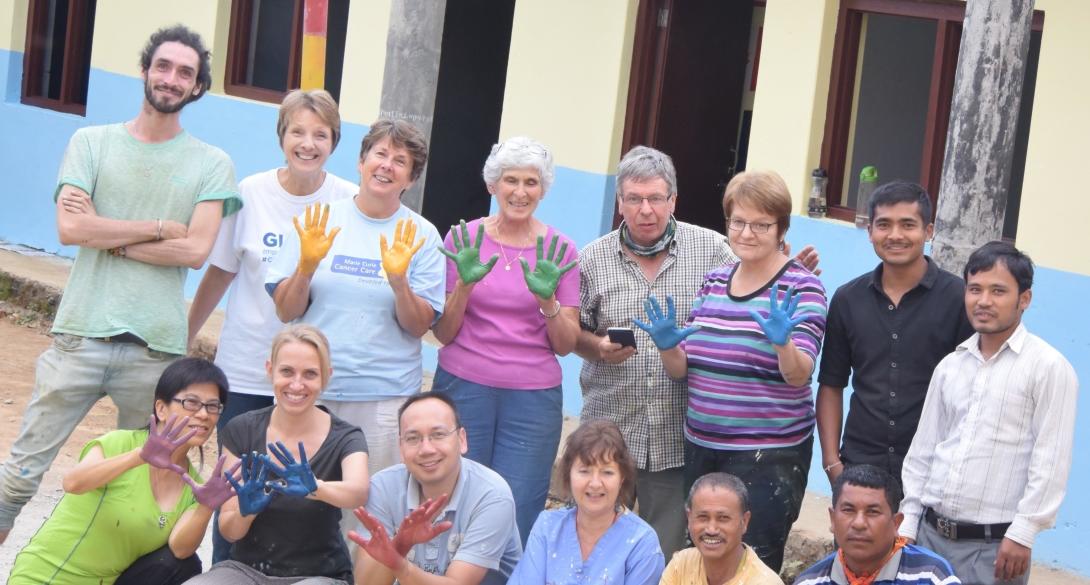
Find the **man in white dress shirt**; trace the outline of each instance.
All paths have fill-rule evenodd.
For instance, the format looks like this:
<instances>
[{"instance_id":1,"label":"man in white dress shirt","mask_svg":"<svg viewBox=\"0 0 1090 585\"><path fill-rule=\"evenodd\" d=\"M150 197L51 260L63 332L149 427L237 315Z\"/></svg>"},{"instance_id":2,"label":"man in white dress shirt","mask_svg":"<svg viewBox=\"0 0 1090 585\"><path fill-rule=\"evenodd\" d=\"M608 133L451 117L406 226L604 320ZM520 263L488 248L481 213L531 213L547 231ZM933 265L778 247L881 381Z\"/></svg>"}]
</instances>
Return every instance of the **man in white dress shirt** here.
<instances>
[{"instance_id":1,"label":"man in white dress shirt","mask_svg":"<svg viewBox=\"0 0 1090 585\"><path fill-rule=\"evenodd\" d=\"M901 509L905 516L899 533L946 558L965 583L1028 583L1032 544L1037 533L1052 526L1064 496L1071 458L1076 406L1077 378L1071 365L1058 351L1030 332L1020 321L1032 298L1033 263L1010 243L990 242L972 253L965 268L967 314L976 333L940 362L933 375L922 412L921 422L903 465L905 496Z\"/></svg>"}]
</instances>

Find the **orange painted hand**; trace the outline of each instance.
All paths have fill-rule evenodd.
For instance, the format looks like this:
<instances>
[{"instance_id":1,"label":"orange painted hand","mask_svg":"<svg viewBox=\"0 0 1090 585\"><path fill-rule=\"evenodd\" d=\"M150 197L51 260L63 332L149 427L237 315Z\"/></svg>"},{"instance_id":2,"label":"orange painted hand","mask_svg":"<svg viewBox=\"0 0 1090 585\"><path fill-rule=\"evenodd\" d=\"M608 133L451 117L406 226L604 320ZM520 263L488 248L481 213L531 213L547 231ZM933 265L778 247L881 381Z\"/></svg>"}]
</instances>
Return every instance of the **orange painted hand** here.
<instances>
[{"instance_id":1,"label":"orange painted hand","mask_svg":"<svg viewBox=\"0 0 1090 585\"><path fill-rule=\"evenodd\" d=\"M424 245L424 238L414 243L417 227L411 219L406 220L402 219L397 221L395 228L394 241L390 246L384 234L380 234L380 247L382 266L387 276L404 276L414 255Z\"/></svg>"},{"instance_id":2,"label":"orange painted hand","mask_svg":"<svg viewBox=\"0 0 1090 585\"><path fill-rule=\"evenodd\" d=\"M341 228L336 226L326 234L326 227L329 216L329 204L323 205L316 203L305 209L304 226L300 226L299 217L293 217L293 222L300 239L300 256L298 266L299 272L306 275L313 275L321 261L327 254L334 240Z\"/></svg>"}]
</instances>

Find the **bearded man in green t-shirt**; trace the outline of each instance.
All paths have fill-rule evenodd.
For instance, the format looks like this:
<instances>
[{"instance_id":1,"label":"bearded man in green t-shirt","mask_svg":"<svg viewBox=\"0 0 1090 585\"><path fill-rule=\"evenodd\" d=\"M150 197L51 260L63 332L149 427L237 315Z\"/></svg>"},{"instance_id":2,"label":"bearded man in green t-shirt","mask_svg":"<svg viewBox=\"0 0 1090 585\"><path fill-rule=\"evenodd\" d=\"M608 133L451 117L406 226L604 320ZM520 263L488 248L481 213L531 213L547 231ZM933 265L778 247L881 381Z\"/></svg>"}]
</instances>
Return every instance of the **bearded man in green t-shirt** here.
<instances>
[{"instance_id":1,"label":"bearded man in green t-shirt","mask_svg":"<svg viewBox=\"0 0 1090 585\"><path fill-rule=\"evenodd\" d=\"M136 428L145 424L156 380L169 364L184 354L187 335L183 288L187 269L202 266L214 242L223 216L236 212L241 205L231 160L223 151L191 137L180 125L180 110L206 93L211 83L210 56L199 35L180 25L154 32L141 54L141 77L144 83L144 100L136 117L126 123L82 128L74 134L66 150L54 193L60 243L80 246L53 325L54 342L37 361L35 387L10 457L0 469L0 544L6 538L21 508L37 491L41 478L76 425L99 398L109 395L117 406L119 428Z\"/></svg>"}]
</instances>

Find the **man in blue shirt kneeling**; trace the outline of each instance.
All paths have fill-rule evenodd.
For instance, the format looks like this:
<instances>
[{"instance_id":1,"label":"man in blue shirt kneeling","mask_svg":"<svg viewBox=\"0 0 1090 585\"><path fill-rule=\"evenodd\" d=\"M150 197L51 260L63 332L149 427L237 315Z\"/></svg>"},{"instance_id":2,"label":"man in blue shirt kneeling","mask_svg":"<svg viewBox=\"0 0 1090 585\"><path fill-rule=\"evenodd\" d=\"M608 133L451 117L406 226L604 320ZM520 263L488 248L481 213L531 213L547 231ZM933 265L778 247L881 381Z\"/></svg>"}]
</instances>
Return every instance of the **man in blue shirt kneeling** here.
<instances>
[{"instance_id":1,"label":"man in blue shirt kneeling","mask_svg":"<svg viewBox=\"0 0 1090 585\"><path fill-rule=\"evenodd\" d=\"M902 490L898 480L885 470L872 465L864 464L848 467L833 483L833 501L829 510L832 531L839 546L837 550L802 573L795 581L795 585L914 585L933 584L952 585L961 583L946 560L929 550L913 544L898 535L898 528L904 517L897 509L902 498Z\"/></svg>"}]
</instances>

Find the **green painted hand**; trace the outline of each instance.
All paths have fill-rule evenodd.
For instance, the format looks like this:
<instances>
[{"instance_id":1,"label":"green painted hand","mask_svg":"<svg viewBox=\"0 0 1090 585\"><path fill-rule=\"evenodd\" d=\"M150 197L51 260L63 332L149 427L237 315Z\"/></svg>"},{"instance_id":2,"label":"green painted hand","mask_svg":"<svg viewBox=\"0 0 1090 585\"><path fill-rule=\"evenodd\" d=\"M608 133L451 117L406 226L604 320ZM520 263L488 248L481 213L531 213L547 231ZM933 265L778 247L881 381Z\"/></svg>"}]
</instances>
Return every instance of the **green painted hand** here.
<instances>
[{"instance_id":1,"label":"green painted hand","mask_svg":"<svg viewBox=\"0 0 1090 585\"><path fill-rule=\"evenodd\" d=\"M483 264L480 261L480 248L484 233L484 222L480 222L477 230L476 243L470 238L465 220L460 220L460 234L458 226L451 226L452 238L456 252L452 252L443 247L439 247L439 251L455 263L460 281L466 285L473 284L481 280L492 270L498 259L498 255L494 254L488 262Z\"/></svg>"},{"instance_id":2,"label":"green painted hand","mask_svg":"<svg viewBox=\"0 0 1090 585\"><path fill-rule=\"evenodd\" d=\"M531 271L525 258L520 258L525 280L530 291L536 296L542 299L548 299L552 297L562 275L576 266L578 262L574 261L562 267L558 266L557 262L562 261L569 245L565 242L557 252L559 237L555 234L551 240L547 256L543 253L544 239L540 235L537 239L535 268Z\"/></svg>"}]
</instances>

